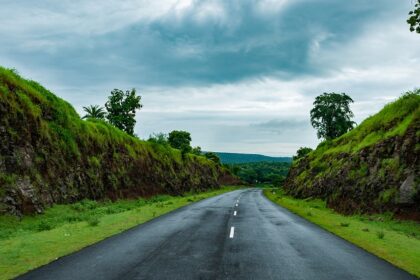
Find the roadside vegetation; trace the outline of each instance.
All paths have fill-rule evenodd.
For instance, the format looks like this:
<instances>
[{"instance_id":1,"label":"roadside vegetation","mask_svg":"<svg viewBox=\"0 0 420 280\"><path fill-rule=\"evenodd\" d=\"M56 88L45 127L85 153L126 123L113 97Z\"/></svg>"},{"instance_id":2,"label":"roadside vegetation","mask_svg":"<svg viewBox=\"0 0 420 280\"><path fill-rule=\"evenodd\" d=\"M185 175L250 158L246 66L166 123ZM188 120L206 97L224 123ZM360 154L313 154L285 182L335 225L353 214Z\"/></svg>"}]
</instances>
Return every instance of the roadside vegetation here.
<instances>
[{"instance_id":1,"label":"roadside vegetation","mask_svg":"<svg viewBox=\"0 0 420 280\"><path fill-rule=\"evenodd\" d=\"M308 220L364 249L413 274L420 278L420 223L413 221L405 221L394 219L392 213L379 214L373 215L360 215L344 216L327 207L325 201L318 199L297 199L287 195L280 189L265 189L264 193L269 199Z\"/></svg>"},{"instance_id":2,"label":"roadside vegetation","mask_svg":"<svg viewBox=\"0 0 420 280\"><path fill-rule=\"evenodd\" d=\"M106 109L96 105L85 107L86 117L84 121L69 103L59 98L36 82L22 78L16 71L0 67L0 164L0 214L11 213L18 215L41 213L53 203L71 203L85 199L93 200L144 197L157 194L168 194L177 195L190 191L201 191L218 187L223 184L233 184L235 179L219 164L201 154L192 154L193 149L182 150L157 142L140 140L133 133L135 111L141 108L140 98L134 90L128 91L114 90L105 105Z\"/></svg>"},{"instance_id":3,"label":"roadside vegetation","mask_svg":"<svg viewBox=\"0 0 420 280\"><path fill-rule=\"evenodd\" d=\"M90 200L84 200L70 205L56 205L46 210L44 214L32 216L25 216L21 219L6 215L0 216L0 279L9 279L30 270L50 262L62 256L66 255L137 225L145 222L183 206L216 195L237 189L236 187L223 187L223 188L200 193L188 193L183 196L158 195L147 199L141 198L133 200L119 200L115 202L101 202Z\"/></svg>"},{"instance_id":4,"label":"roadside vegetation","mask_svg":"<svg viewBox=\"0 0 420 280\"><path fill-rule=\"evenodd\" d=\"M322 122L318 127L318 136L324 139L315 150L305 149L300 149L294 159L291 169L283 187L288 194L298 198L318 197L326 200L328 206L344 214L363 213L382 213L388 211L407 217L418 219L420 212L418 181L419 176L420 126L420 89L402 94L397 100L388 104L378 113L369 117L356 127L351 129L352 123L351 119L352 113L348 107L338 115L348 115L343 120L343 124L333 123L327 120L338 120L336 114L340 104L322 106L320 121ZM337 131L336 127L345 126L345 129ZM320 102L314 102L315 107Z\"/></svg>"}]
</instances>

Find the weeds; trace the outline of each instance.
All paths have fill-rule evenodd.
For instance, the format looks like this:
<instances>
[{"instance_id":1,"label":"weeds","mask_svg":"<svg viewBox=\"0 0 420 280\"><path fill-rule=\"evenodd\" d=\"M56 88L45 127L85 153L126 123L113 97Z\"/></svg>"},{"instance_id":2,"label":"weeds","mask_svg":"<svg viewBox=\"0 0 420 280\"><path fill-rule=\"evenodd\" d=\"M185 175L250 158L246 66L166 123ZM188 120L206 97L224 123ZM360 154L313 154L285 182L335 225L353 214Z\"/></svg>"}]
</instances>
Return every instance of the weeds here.
<instances>
[{"instance_id":1,"label":"weeds","mask_svg":"<svg viewBox=\"0 0 420 280\"><path fill-rule=\"evenodd\" d=\"M87 222L89 226L94 227L98 226L100 222L99 218L95 217L92 217L88 219Z\"/></svg>"},{"instance_id":2,"label":"weeds","mask_svg":"<svg viewBox=\"0 0 420 280\"><path fill-rule=\"evenodd\" d=\"M378 231L376 234L379 239L384 239L385 235L386 234L382 231Z\"/></svg>"}]
</instances>

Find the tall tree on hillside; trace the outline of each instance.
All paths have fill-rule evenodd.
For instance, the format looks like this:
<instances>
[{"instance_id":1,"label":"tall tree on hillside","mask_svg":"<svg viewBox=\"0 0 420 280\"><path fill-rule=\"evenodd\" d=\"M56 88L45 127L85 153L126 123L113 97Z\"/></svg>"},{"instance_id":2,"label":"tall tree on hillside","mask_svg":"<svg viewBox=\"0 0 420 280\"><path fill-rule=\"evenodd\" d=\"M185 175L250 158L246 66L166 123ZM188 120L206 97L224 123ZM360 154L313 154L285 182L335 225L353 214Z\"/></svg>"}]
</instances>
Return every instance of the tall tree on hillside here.
<instances>
[{"instance_id":1,"label":"tall tree on hillside","mask_svg":"<svg viewBox=\"0 0 420 280\"><path fill-rule=\"evenodd\" d=\"M93 118L102 120L105 118L106 114L104 108L98 105L90 105L86 107L83 107L83 109L86 113L85 117L84 115L83 118L84 119L89 118Z\"/></svg>"},{"instance_id":2,"label":"tall tree on hillside","mask_svg":"<svg viewBox=\"0 0 420 280\"><path fill-rule=\"evenodd\" d=\"M414 7L413 11L410 11L409 13L409 17L407 21L407 22L410 26L410 31L413 32L415 31L416 32L420 34L420 0L417 0L417 2Z\"/></svg>"},{"instance_id":3,"label":"tall tree on hillside","mask_svg":"<svg viewBox=\"0 0 420 280\"><path fill-rule=\"evenodd\" d=\"M336 138L352 129L355 123L350 119L354 117L353 113L350 109L350 103L354 102L349 96L344 93L325 93L315 98L314 107L310 113L312 127L313 126L317 131L318 138L323 138L327 140Z\"/></svg>"},{"instance_id":4,"label":"tall tree on hillside","mask_svg":"<svg viewBox=\"0 0 420 280\"><path fill-rule=\"evenodd\" d=\"M169 133L168 141L171 146L173 148L181 150L183 154L186 153L191 152L192 148L190 144L191 142L191 137L190 133L186 131L181 131L175 130Z\"/></svg>"},{"instance_id":5,"label":"tall tree on hillside","mask_svg":"<svg viewBox=\"0 0 420 280\"><path fill-rule=\"evenodd\" d=\"M134 135L134 128L136 121L135 119L136 111L137 110L142 108L141 100L141 96L136 95L136 91L135 89L124 91L118 89L114 89L108 99L105 105L108 113L107 116L108 121L113 125L131 135Z\"/></svg>"}]
</instances>

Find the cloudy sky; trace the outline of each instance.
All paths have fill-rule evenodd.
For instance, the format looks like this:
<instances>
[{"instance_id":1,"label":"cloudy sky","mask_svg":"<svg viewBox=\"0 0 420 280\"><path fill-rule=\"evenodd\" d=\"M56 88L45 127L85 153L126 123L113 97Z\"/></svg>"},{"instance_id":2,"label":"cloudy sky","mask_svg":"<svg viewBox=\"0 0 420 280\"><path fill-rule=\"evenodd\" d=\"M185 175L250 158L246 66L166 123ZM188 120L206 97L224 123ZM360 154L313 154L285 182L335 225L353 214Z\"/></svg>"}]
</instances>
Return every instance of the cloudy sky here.
<instances>
[{"instance_id":1,"label":"cloudy sky","mask_svg":"<svg viewBox=\"0 0 420 280\"><path fill-rule=\"evenodd\" d=\"M74 106L82 114L82 107L91 104L103 104L112 88L129 89L135 87L141 95L144 107L138 114L135 132L144 139L154 132L168 132L176 128L191 131L194 145L199 145L205 150L256 153L271 155L292 155L299 146L315 147L319 141L309 122L309 111L315 97L324 92L345 92L355 99L353 106L357 122L376 112L386 103L396 98L403 92L420 86L420 35L410 33L406 20L408 12L414 5L414 0L356 0L348 1L326 0L150 0L0 0L0 65L15 69L24 76L38 81Z\"/></svg>"}]
</instances>

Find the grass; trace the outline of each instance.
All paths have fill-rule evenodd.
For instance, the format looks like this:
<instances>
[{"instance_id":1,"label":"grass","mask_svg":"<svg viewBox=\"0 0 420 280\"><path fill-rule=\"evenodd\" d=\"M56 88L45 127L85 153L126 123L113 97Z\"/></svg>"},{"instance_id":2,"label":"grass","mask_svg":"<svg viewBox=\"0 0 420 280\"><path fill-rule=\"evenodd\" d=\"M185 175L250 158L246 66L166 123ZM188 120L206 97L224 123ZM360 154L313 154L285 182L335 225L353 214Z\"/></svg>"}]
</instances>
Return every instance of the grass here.
<instances>
[{"instance_id":1,"label":"grass","mask_svg":"<svg viewBox=\"0 0 420 280\"><path fill-rule=\"evenodd\" d=\"M191 193L181 197L176 197L165 195L156 196L148 199L126 200L121 200L114 202L99 202L88 200L69 205L56 205L46 210L44 214L33 216L26 216L21 220L11 216L0 216L0 279L9 279L40 266L48 263L60 257L79 250L87 246L150 220L178 208L199 200L237 189L234 187L224 187L219 189L201 193Z\"/></svg>"},{"instance_id":2,"label":"grass","mask_svg":"<svg viewBox=\"0 0 420 280\"><path fill-rule=\"evenodd\" d=\"M420 223L412 221L402 221L393 219L391 214L373 215L363 215L343 216L326 207L325 202L319 199L297 199L284 195L281 190L273 190L265 189L264 192L269 199L329 231L378 256L420 278Z\"/></svg>"},{"instance_id":3,"label":"grass","mask_svg":"<svg viewBox=\"0 0 420 280\"><path fill-rule=\"evenodd\" d=\"M190 154L182 156L182 152L169 146L148 142L129 135L104 121L92 119L82 120L72 106L36 82L21 77L14 71L0 67L0 127L5 129L1 133L0 149L13 150L14 161L8 161L8 169L0 168L0 213L6 212L8 206L3 202L6 192L15 192L16 181L25 180L36 193L57 193L58 182L62 191L58 192L60 197L54 197L55 201L71 202L74 197L87 197L101 199L108 197L118 198L133 197L140 195L170 192L175 190L181 193L191 190L201 190L219 185L219 178L230 173L227 170L202 156ZM0 162L5 161L3 153L0 157Z\"/></svg>"}]
</instances>

